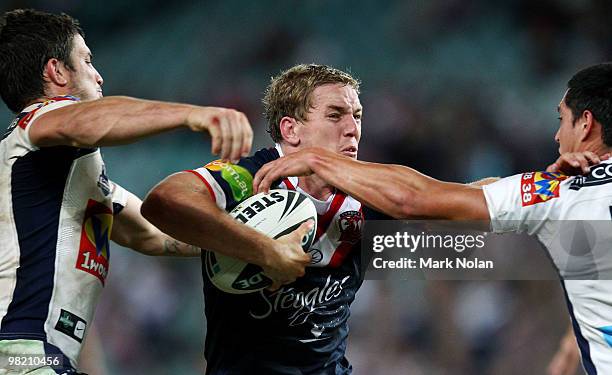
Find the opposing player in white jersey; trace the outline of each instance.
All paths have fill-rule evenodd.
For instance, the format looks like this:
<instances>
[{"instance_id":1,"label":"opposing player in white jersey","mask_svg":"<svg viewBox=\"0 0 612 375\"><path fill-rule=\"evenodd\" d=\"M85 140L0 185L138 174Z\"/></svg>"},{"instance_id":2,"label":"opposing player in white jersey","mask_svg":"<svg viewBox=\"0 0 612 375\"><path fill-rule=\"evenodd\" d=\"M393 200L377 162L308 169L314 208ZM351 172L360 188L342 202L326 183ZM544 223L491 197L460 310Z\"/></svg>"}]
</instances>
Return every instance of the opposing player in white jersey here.
<instances>
[{"instance_id":1,"label":"opposing player in white jersey","mask_svg":"<svg viewBox=\"0 0 612 375\"><path fill-rule=\"evenodd\" d=\"M526 232L535 236L546 246L562 278L575 334L580 348L584 367L588 374L612 374L612 282L610 278L611 265L605 256L612 248L612 231L600 229L612 226L612 160L605 160L590 169L587 176L569 177L556 171L554 166L547 171L526 173L502 179L489 185L481 187L438 181L407 167L360 162L320 149L312 149L293 154L264 166L254 180L255 190L267 190L272 182L284 176L315 174L330 184L352 195L365 204L397 218L428 218L489 221L493 232ZM589 160L599 161L600 157L612 151L612 63L594 65L579 72L568 82L568 89L558 107L560 124L555 140L560 144L560 154L580 152L583 163ZM580 249L575 249L576 243L567 243L563 240L568 228L576 227L576 220L595 224L592 234L579 241ZM591 261L572 257L572 250L584 251L595 256Z\"/></svg>"},{"instance_id":2,"label":"opposing player in white jersey","mask_svg":"<svg viewBox=\"0 0 612 375\"><path fill-rule=\"evenodd\" d=\"M307 256L301 249L287 256L310 265L302 278L279 280L289 283L277 290L245 295L232 295L216 289L203 269L205 304L207 320L206 345L207 374L229 375L240 374L349 374L352 368L345 356L350 306L363 279L359 243L363 218L360 203L352 197L334 188L315 176L300 178L290 176L274 184L277 188L297 190L308 195L314 203L319 215L315 240ZM235 164L213 162L191 171L170 176L149 193L143 204L143 215L163 230L189 243L200 244L205 249L228 254L266 268L266 259L255 257L259 249L272 247L271 240L260 233L245 231L246 226L234 220L226 213L252 194L252 176L268 163L309 146L323 147L331 153L356 158L361 132L362 107L358 96L359 82L348 74L326 65L297 65L275 77L269 86L264 100L269 129L276 147L259 151ZM304 227L296 235L303 235L308 228Z\"/></svg>"},{"instance_id":3,"label":"opposing player in white jersey","mask_svg":"<svg viewBox=\"0 0 612 375\"><path fill-rule=\"evenodd\" d=\"M161 232L140 215L140 199L108 179L99 147L135 142L144 137L180 127L188 127L195 131L210 131L213 142L213 152L220 152L223 158L237 159L250 150L251 130L245 116L233 110L149 101L123 97L102 98L102 78L91 63L92 55L83 38L83 33L77 21L67 15L56 15L30 10L16 10L4 14L0 21L0 96L17 116L0 140L0 323L0 369L11 364L15 374L38 370L35 374L74 373L84 336L91 325L95 305L106 278L109 265L109 240L151 255L175 255L198 256L199 249L175 240ZM9 358L19 359L9 363Z\"/></svg>"}]
</instances>

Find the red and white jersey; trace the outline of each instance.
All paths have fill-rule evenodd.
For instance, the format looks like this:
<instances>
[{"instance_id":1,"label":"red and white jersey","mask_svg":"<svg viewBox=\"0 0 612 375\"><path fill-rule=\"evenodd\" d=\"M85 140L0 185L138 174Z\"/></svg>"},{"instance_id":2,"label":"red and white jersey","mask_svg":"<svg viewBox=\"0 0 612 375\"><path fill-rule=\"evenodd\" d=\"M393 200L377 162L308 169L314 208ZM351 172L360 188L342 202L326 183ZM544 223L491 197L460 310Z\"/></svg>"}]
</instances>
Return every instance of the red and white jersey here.
<instances>
[{"instance_id":1,"label":"red and white jersey","mask_svg":"<svg viewBox=\"0 0 612 375\"><path fill-rule=\"evenodd\" d=\"M204 270L203 277L207 326L205 353L207 364L207 373L255 373L259 374L284 373L289 369L296 373L348 373L350 366L344 356L348 331L347 321L350 314L350 306L363 280L360 243L363 216L360 202L338 190L325 201L315 199L307 194L299 187L297 178L292 177L275 183L272 188L294 189L308 195L314 204L318 214L316 238L309 251L312 256L312 265L306 269L305 275L273 292L265 290L253 294L237 295L229 294L219 290L211 283ZM190 171L202 180L220 208L229 211L253 193L252 184L253 176L265 164L282 156L282 150L278 147L263 150L234 164L215 161ZM252 342L259 342L257 349L252 347Z\"/></svg>"},{"instance_id":2,"label":"red and white jersey","mask_svg":"<svg viewBox=\"0 0 612 375\"><path fill-rule=\"evenodd\" d=\"M511 176L483 188L490 215L492 230L498 233L509 232L526 232L537 237L547 249L562 279L574 328L583 359L583 364L588 374L612 374L612 161L605 161L600 165L592 167L589 175L570 177L558 173L534 172Z\"/></svg>"},{"instance_id":3,"label":"red and white jersey","mask_svg":"<svg viewBox=\"0 0 612 375\"><path fill-rule=\"evenodd\" d=\"M309 251L312 256L312 267L338 267L361 237L363 218L361 203L338 190L325 201L317 200L298 186L298 177L289 177L280 182L277 188L299 191L309 197L314 204L318 214L317 230L315 240ZM233 165L219 161L214 161L200 168L190 171L198 176L205 182L220 208L229 211L235 207L240 201L249 197L252 193L252 177L267 160L261 163L250 163L248 159L243 159L238 165ZM277 145L274 150L278 153L278 157L283 155L281 148ZM263 149L251 158L255 160L261 156L262 151L271 151ZM236 190L242 192L243 187L247 187L242 195L237 195Z\"/></svg>"},{"instance_id":4,"label":"red and white jersey","mask_svg":"<svg viewBox=\"0 0 612 375\"><path fill-rule=\"evenodd\" d=\"M52 353L58 349L68 358L71 365L75 367L85 333L92 321L94 308L105 281L109 265L109 240L114 216L127 202L127 192L107 178L99 148L86 149L63 146L39 148L30 142L29 133L32 126L42 114L74 104L78 99L70 97L59 97L24 108L6 131L0 143L0 240L2 244L0 251L0 340L26 339L43 342L45 349Z\"/></svg>"}]
</instances>

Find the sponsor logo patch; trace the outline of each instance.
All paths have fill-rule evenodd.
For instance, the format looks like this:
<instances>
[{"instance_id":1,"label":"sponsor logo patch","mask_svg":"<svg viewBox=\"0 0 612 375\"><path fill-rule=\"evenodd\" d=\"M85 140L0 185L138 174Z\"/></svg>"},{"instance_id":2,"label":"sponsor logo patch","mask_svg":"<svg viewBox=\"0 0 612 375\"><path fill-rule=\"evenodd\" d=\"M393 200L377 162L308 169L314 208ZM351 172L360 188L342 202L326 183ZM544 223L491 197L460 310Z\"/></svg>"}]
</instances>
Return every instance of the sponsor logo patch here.
<instances>
[{"instance_id":1,"label":"sponsor logo patch","mask_svg":"<svg viewBox=\"0 0 612 375\"><path fill-rule=\"evenodd\" d=\"M612 164L601 164L591 168L591 172L585 176L579 176L575 177L571 183L569 188L572 190L579 190L584 187L588 187L601 185L609 183L612 183Z\"/></svg>"},{"instance_id":2,"label":"sponsor logo patch","mask_svg":"<svg viewBox=\"0 0 612 375\"><path fill-rule=\"evenodd\" d=\"M528 206L548 201L559 197L560 185L562 181L569 177L560 173L538 172L530 172L522 175L521 184L521 194L522 206Z\"/></svg>"},{"instance_id":3,"label":"sponsor logo patch","mask_svg":"<svg viewBox=\"0 0 612 375\"><path fill-rule=\"evenodd\" d=\"M229 184L233 197L235 201L240 201L253 195L252 185L253 177L247 169L238 165L227 163L218 160L207 164L204 168L214 172L220 172L222 178Z\"/></svg>"},{"instance_id":4,"label":"sponsor logo patch","mask_svg":"<svg viewBox=\"0 0 612 375\"><path fill-rule=\"evenodd\" d=\"M108 271L110 246L110 238L113 220L113 214L111 209L99 202L89 199L82 227L82 231L78 257L77 256L76 268L96 276L104 285Z\"/></svg>"},{"instance_id":5,"label":"sponsor logo patch","mask_svg":"<svg viewBox=\"0 0 612 375\"><path fill-rule=\"evenodd\" d=\"M61 309L59 318L55 326L55 329L69 336L74 339L80 343L82 343L84 337L86 326L87 324L85 320L74 314L68 311Z\"/></svg>"}]
</instances>

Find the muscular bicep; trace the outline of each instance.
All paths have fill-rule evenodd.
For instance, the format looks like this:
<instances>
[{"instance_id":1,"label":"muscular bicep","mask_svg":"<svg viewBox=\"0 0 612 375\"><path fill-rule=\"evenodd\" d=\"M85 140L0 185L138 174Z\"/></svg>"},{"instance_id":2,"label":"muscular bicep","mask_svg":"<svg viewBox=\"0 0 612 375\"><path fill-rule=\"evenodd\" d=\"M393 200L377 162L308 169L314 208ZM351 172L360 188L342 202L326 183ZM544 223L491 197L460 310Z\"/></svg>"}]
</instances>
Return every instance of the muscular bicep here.
<instances>
[{"instance_id":1,"label":"muscular bicep","mask_svg":"<svg viewBox=\"0 0 612 375\"><path fill-rule=\"evenodd\" d=\"M73 108L60 108L55 110L44 113L31 124L28 133L31 143L39 147L47 147L52 146L67 145L71 146L71 140L66 132L66 128L65 124L70 120L70 112Z\"/></svg>"}]
</instances>

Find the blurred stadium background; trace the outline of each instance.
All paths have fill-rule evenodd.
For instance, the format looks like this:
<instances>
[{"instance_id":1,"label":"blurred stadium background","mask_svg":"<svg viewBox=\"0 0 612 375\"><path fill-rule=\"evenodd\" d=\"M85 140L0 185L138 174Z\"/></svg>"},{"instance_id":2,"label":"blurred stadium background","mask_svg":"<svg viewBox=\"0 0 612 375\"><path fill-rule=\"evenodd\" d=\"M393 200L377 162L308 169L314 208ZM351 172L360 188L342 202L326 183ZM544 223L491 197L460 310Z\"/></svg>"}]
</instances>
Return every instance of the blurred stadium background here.
<instances>
[{"instance_id":1,"label":"blurred stadium background","mask_svg":"<svg viewBox=\"0 0 612 375\"><path fill-rule=\"evenodd\" d=\"M105 94L233 107L246 112L256 132L255 148L269 146L259 101L270 77L293 64L315 62L350 70L363 81L361 99L365 109L360 159L405 164L438 178L466 182L487 176L501 176L544 167L556 158L556 108L570 76L581 67L611 59L612 3L604 0L512 1L459 0L375 1L271 1L107 0L103 2L70 0L3 1L0 10L30 7L56 12L65 11L80 20L95 56L94 63L105 79ZM366 281L353 307L348 355L357 374L543 374L569 321L559 282L391 282ZM202 374L204 325L199 260L147 258L114 245L109 279L95 318L99 342L91 354L99 363L90 374ZM188 132L175 132L133 145L103 150L110 177L141 197L166 174L198 166L212 159L207 140ZM0 115L7 126L13 115L2 105Z\"/></svg>"}]
</instances>

